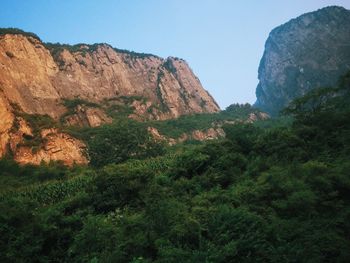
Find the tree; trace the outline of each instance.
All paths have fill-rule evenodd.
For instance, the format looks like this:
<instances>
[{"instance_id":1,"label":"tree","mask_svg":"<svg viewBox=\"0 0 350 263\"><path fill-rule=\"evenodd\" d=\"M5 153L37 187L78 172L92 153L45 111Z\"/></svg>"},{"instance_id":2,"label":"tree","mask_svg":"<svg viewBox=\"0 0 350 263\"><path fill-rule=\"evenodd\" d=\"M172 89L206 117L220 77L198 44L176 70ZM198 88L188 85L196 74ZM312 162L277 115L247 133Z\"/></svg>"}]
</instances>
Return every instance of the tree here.
<instances>
[{"instance_id":1,"label":"tree","mask_svg":"<svg viewBox=\"0 0 350 263\"><path fill-rule=\"evenodd\" d=\"M88 142L90 158L92 166L101 167L107 164L116 163L120 163L130 158L137 159L143 159L161 154L164 150L162 145L154 140L148 132L145 126L132 120L121 120L110 125L106 125L99 128Z\"/></svg>"}]
</instances>

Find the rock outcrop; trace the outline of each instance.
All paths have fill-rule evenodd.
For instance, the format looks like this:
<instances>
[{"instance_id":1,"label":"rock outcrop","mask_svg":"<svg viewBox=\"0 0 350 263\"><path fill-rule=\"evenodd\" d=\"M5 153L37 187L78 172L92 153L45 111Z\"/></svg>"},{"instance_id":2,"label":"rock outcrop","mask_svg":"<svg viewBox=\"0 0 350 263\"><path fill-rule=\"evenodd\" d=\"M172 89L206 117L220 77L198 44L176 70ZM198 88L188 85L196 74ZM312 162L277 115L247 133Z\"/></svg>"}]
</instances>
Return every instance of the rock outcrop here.
<instances>
[{"instance_id":1,"label":"rock outcrop","mask_svg":"<svg viewBox=\"0 0 350 263\"><path fill-rule=\"evenodd\" d=\"M186 114L215 112L219 111L218 105L205 89L184 60L171 57L164 59L153 55L132 52L116 49L106 44L87 45L83 44L73 46L54 44L45 44L37 37L23 33L9 34L0 34L0 158L7 152L10 144L18 144L23 138L15 137L12 131L19 132L18 128L14 127L17 112L32 114L47 115L57 122L67 125L88 126L95 127L112 121L110 113L115 115L127 113L129 117L141 120L161 120L178 117ZM87 159L82 153L83 143L66 134L57 131L43 137L46 141L34 155L29 148L17 147L12 147L12 153L19 162L40 163L41 160L63 160L66 164L79 163L87 163ZM67 101L71 102L68 107Z\"/></svg>"},{"instance_id":2,"label":"rock outcrop","mask_svg":"<svg viewBox=\"0 0 350 263\"><path fill-rule=\"evenodd\" d=\"M215 121L210 124L211 127L200 130L198 129L191 129L187 132L183 132L179 137L173 137L167 136L161 133L157 128L153 127L148 127L148 131L155 140L164 142L170 145L174 145L180 143L191 140L198 141L204 141L223 138L226 136L225 132L223 128L224 125L231 125L248 123L252 123L257 121L266 120L270 118L270 116L263 112L255 111L248 114L247 118L238 118L235 120L225 120Z\"/></svg>"},{"instance_id":3,"label":"rock outcrop","mask_svg":"<svg viewBox=\"0 0 350 263\"><path fill-rule=\"evenodd\" d=\"M256 90L257 99L255 106L272 114L276 114L295 98L303 95L312 89L323 86L333 85L341 75L350 69L350 11L340 7L332 6L321 9L317 11L305 14L282 25L274 29L270 34L265 45L265 50L259 66L259 83Z\"/></svg>"},{"instance_id":4,"label":"rock outcrop","mask_svg":"<svg viewBox=\"0 0 350 263\"><path fill-rule=\"evenodd\" d=\"M164 119L177 117L186 114L206 112L215 112L220 109L208 92L203 89L200 82L184 60L170 57L165 59L152 55L122 51L105 44L69 46L63 45L45 44L37 39L19 34L5 34L0 37L0 86L5 97L9 102L17 104L24 112L34 114L47 114L53 118L58 119L66 110L62 103L62 99L82 99L90 102L101 103L105 100L121 97L141 97L150 102L149 107L149 112L156 119Z\"/></svg>"},{"instance_id":5,"label":"rock outcrop","mask_svg":"<svg viewBox=\"0 0 350 263\"><path fill-rule=\"evenodd\" d=\"M173 145L187 141L192 140L199 141L203 141L217 139L225 137L225 133L223 129L219 126L215 126L204 130L194 130L189 133L183 133L180 137L176 138L168 137L160 133L159 130L154 127L148 127L148 132L152 135L154 139L158 141L162 141L168 144L169 145Z\"/></svg>"},{"instance_id":6,"label":"rock outcrop","mask_svg":"<svg viewBox=\"0 0 350 263\"><path fill-rule=\"evenodd\" d=\"M2 156L6 154L10 137L10 132L13 125L14 119L14 115L12 114L10 106L6 100L0 96L0 156Z\"/></svg>"},{"instance_id":7,"label":"rock outcrop","mask_svg":"<svg viewBox=\"0 0 350 263\"><path fill-rule=\"evenodd\" d=\"M98 108L86 107L82 105L78 105L75 110L74 114L69 115L66 117L62 119L65 123L71 126L78 126L82 127L86 126L91 127L97 127L103 124L112 122L112 119L106 115L106 113L102 110Z\"/></svg>"},{"instance_id":8,"label":"rock outcrop","mask_svg":"<svg viewBox=\"0 0 350 263\"><path fill-rule=\"evenodd\" d=\"M59 132L56 128L44 129L40 131L35 131L40 134L34 134L33 130L29 124L21 117L17 117L14 121L16 127L12 127L8 134L9 135L7 139L9 151L11 152L15 161L22 164L26 164L28 163L38 165L43 161L47 163L51 161L60 161L69 166L76 164L88 164L88 158L86 150L86 147L83 142L65 133Z\"/></svg>"},{"instance_id":9,"label":"rock outcrop","mask_svg":"<svg viewBox=\"0 0 350 263\"><path fill-rule=\"evenodd\" d=\"M88 159L85 153L85 145L80 141L67 134L58 132L56 129L46 129L41 131L41 135L44 141L44 142L40 149L36 151L33 151L32 147L24 146L20 146L16 149L15 153L14 158L18 163L25 164L29 163L37 165L43 161L47 163L51 161L60 161L69 166L76 164L80 165L88 163Z\"/></svg>"}]
</instances>

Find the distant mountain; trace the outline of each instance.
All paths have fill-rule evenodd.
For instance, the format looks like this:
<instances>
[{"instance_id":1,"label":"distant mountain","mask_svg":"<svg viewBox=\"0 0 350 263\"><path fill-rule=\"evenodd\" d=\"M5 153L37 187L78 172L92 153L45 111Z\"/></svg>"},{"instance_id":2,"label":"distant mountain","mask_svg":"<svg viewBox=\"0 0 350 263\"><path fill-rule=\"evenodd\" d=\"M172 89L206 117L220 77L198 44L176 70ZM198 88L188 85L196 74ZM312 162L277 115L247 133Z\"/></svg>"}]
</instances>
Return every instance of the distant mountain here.
<instances>
[{"instance_id":1,"label":"distant mountain","mask_svg":"<svg viewBox=\"0 0 350 263\"><path fill-rule=\"evenodd\" d=\"M287 105L295 98L303 95L312 89L320 87L332 85L339 77L350 69L350 11L342 7L335 6L331 6L309 13L305 14L282 25L272 30L265 44L265 50L259 66L259 83L256 90L257 99L255 106L271 114L276 114Z\"/></svg>"}]
</instances>

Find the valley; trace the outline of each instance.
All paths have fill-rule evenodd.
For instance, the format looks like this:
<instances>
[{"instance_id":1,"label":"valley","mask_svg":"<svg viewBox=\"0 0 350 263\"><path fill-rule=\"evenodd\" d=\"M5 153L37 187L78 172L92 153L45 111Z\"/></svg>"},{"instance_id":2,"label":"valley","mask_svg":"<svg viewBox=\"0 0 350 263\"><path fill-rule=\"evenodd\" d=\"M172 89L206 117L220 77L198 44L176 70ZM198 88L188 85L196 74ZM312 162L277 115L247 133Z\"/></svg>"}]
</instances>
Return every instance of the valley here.
<instances>
[{"instance_id":1,"label":"valley","mask_svg":"<svg viewBox=\"0 0 350 263\"><path fill-rule=\"evenodd\" d=\"M350 35L350 11L342 7L330 6L298 17L272 30L266 42L259 68L259 83L256 90L257 100L254 105L234 103L222 110L185 61L174 57L162 58L155 55L122 50L105 43L72 45L44 42L35 34L12 28L0 28L0 262L125 262L140 263L159 262L347 262L350 256L350 176L350 67L348 39Z\"/></svg>"}]
</instances>

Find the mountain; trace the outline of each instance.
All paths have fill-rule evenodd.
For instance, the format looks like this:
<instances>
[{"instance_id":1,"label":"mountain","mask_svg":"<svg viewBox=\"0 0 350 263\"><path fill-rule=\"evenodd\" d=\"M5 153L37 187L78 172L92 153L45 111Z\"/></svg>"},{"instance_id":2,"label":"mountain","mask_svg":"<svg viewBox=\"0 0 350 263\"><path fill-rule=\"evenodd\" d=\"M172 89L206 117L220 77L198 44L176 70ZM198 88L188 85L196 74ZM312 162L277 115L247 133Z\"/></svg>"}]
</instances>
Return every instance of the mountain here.
<instances>
[{"instance_id":1,"label":"mountain","mask_svg":"<svg viewBox=\"0 0 350 263\"><path fill-rule=\"evenodd\" d=\"M53 124L95 127L112 121L112 116L125 116L139 120L162 120L176 118L186 114L219 112L219 106L204 88L187 63L182 59L171 57L164 59L154 55L132 52L114 48L107 44L96 44L92 45L80 44L72 46L67 45L43 43L37 35L16 29L0 29L0 119L0 156L11 153L17 161L24 163L38 163L51 160L64 160L70 163L87 163L84 153L84 143L55 128ZM38 148L33 151L33 141Z\"/></svg>"},{"instance_id":2,"label":"mountain","mask_svg":"<svg viewBox=\"0 0 350 263\"><path fill-rule=\"evenodd\" d=\"M350 69L350 11L344 8L335 6L331 6L309 13L305 14L282 25L272 30L265 44L265 50L259 66L258 74L259 82L256 91L257 100L255 106L272 114L276 114L287 105L295 98L302 96L312 89L325 86L329 86L336 82L338 78Z\"/></svg>"}]
</instances>

